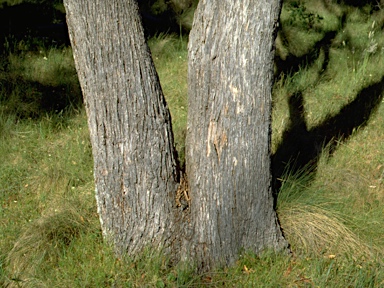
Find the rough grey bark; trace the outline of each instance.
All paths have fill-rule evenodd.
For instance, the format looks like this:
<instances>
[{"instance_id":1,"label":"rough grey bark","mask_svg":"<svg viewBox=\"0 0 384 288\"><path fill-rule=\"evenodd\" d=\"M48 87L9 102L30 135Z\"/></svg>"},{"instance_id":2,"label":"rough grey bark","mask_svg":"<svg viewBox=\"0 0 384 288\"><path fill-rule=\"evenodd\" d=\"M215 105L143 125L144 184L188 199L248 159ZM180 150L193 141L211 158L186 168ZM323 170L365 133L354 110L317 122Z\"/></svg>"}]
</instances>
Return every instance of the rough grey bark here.
<instances>
[{"instance_id":1,"label":"rough grey bark","mask_svg":"<svg viewBox=\"0 0 384 288\"><path fill-rule=\"evenodd\" d=\"M271 111L271 93L273 77L273 65L275 30L281 7L281 0L260 1L246 0L241 1L225 0L201 0L196 11L189 44L189 108L186 153L187 171L191 201L191 212L193 239L190 252L202 269L208 269L213 266L233 263L237 258L241 249L258 253L265 248L286 249L288 245L282 235L273 206L271 186L270 155Z\"/></svg>"},{"instance_id":2,"label":"rough grey bark","mask_svg":"<svg viewBox=\"0 0 384 288\"><path fill-rule=\"evenodd\" d=\"M97 203L103 235L114 244L117 252L134 254L147 246L155 246L168 245L175 222L173 208L178 179L170 117L148 47L146 43L136 1L130 0L64 0L70 36L76 66L85 101L94 159L94 170Z\"/></svg>"}]
</instances>

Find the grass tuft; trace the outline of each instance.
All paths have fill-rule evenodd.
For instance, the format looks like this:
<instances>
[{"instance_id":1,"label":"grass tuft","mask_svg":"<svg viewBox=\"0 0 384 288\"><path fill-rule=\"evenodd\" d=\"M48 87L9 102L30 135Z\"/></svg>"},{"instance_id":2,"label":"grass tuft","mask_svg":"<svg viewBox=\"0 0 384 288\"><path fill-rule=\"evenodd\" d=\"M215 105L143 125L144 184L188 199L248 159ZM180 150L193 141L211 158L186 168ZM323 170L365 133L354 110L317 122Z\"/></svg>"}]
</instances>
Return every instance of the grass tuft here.
<instances>
[{"instance_id":1,"label":"grass tuft","mask_svg":"<svg viewBox=\"0 0 384 288\"><path fill-rule=\"evenodd\" d=\"M45 270L52 265L56 266L62 257L65 257L66 250L72 243L77 238L82 234L87 233L90 225L88 215L84 215L84 209L79 209L78 205L72 201L68 204L68 200L62 200L62 203L56 203L52 205L55 209L43 215L36 220L26 225L25 229L18 238L12 249L8 254L6 260L9 271L10 279L10 283L26 282L35 281L40 272Z\"/></svg>"},{"instance_id":2,"label":"grass tuft","mask_svg":"<svg viewBox=\"0 0 384 288\"><path fill-rule=\"evenodd\" d=\"M370 247L365 244L344 224L345 220L338 212L327 209L325 204L319 206L300 204L295 205L289 205L289 208L279 210L280 220L282 224L282 228L292 246L293 251L302 255L315 255L319 256L326 255L343 255L347 254L359 259L363 257L369 258L375 247Z\"/></svg>"},{"instance_id":3,"label":"grass tuft","mask_svg":"<svg viewBox=\"0 0 384 288\"><path fill-rule=\"evenodd\" d=\"M315 257L349 255L355 259L373 259L378 255L383 253L382 248L372 243L368 243L359 237L359 231L355 225L358 221L358 215L354 215L345 208L345 202L350 200L344 198L340 191L330 192L333 183L316 182L328 172L324 171L324 167L329 167L330 161L334 160L330 156L329 146L323 148L323 151L318 161L318 167L315 171L312 167L304 167L298 170L293 174L289 171L285 171L281 180L281 187L278 196L277 210L282 229L295 254L302 255L314 255ZM353 183L353 179L348 179L349 183ZM356 189L356 183L351 185ZM286 167L294 167L291 164Z\"/></svg>"}]
</instances>

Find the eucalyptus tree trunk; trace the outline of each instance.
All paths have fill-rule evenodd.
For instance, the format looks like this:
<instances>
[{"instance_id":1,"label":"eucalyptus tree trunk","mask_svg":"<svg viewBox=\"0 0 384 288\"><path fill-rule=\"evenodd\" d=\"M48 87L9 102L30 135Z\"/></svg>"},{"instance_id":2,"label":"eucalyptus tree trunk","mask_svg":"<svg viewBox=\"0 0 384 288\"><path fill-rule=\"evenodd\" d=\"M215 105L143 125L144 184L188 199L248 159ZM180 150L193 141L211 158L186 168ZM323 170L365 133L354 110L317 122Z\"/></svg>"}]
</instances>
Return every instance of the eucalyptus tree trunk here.
<instances>
[{"instance_id":1,"label":"eucalyptus tree trunk","mask_svg":"<svg viewBox=\"0 0 384 288\"><path fill-rule=\"evenodd\" d=\"M116 251L120 254L127 252L132 255L147 246L157 247L169 245L174 234L175 223L174 210L175 194L179 177L176 162L170 116L146 42L136 0L64 0L67 13L67 19L76 67L83 93L87 113L94 160L94 173L96 188L96 199L103 233L106 239L114 244Z\"/></svg>"},{"instance_id":2,"label":"eucalyptus tree trunk","mask_svg":"<svg viewBox=\"0 0 384 288\"><path fill-rule=\"evenodd\" d=\"M208 269L213 266L233 263L237 258L241 250L259 252L266 248L279 249L287 249L287 244L282 235L274 209L271 185L270 150L271 120L271 93L273 77L273 64L275 31L281 7L281 0L260 1L201 0L195 13L194 22L189 41L189 108L186 153L186 161L191 201L191 214L193 235L190 252L197 261L201 269Z\"/></svg>"},{"instance_id":3,"label":"eucalyptus tree trunk","mask_svg":"<svg viewBox=\"0 0 384 288\"><path fill-rule=\"evenodd\" d=\"M176 254L182 250L203 269L229 264L236 260L242 248L258 253L264 248L285 249L287 244L282 235L273 207L271 188L270 153L271 96L274 35L281 5L280 0L264 1L201 0L196 13L189 46L189 111L187 143L187 176L189 185L184 181L177 191L179 178L174 150L170 116L145 39L136 1L130 0L64 0L69 30L77 70L84 97L93 150L97 205L104 237L113 243L118 253L135 254L147 246L158 247L171 246ZM188 201L190 214L177 215L176 208L181 192Z\"/></svg>"}]
</instances>

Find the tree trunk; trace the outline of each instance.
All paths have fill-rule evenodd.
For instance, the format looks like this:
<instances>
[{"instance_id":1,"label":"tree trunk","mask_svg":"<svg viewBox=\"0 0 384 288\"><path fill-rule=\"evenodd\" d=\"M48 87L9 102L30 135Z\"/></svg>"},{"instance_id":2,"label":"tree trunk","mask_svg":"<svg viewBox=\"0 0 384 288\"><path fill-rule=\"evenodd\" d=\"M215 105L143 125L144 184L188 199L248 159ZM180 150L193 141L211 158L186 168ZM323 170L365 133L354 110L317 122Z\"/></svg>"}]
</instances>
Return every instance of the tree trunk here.
<instances>
[{"instance_id":1,"label":"tree trunk","mask_svg":"<svg viewBox=\"0 0 384 288\"><path fill-rule=\"evenodd\" d=\"M178 176L170 117L148 47L146 43L136 0L64 0L70 36L76 66L85 101L94 159L94 174L96 186L96 199L103 233L106 239L113 243L118 254L126 252L132 255L147 246L157 247L169 244L175 225L173 209L178 180Z\"/></svg>"},{"instance_id":2,"label":"tree trunk","mask_svg":"<svg viewBox=\"0 0 384 288\"><path fill-rule=\"evenodd\" d=\"M271 93L273 77L273 65L275 30L281 7L281 0L262 1L201 0L196 11L189 44L189 106L186 160L191 206L192 231L194 231L194 241L191 250L192 257L196 259L201 269L209 269L213 266L234 263L242 249L258 253L266 248L287 249L287 244L281 232L273 206L271 186L270 151L271 117Z\"/></svg>"}]
</instances>

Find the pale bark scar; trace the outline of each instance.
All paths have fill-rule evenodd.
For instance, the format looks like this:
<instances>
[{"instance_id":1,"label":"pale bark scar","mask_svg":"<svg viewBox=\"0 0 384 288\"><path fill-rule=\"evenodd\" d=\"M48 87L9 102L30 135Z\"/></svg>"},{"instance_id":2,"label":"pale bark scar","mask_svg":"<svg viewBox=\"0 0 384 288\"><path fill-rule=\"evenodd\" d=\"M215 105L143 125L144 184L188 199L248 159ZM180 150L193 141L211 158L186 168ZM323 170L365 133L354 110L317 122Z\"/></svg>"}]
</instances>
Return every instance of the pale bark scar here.
<instances>
[{"instance_id":1,"label":"pale bark scar","mask_svg":"<svg viewBox=\"0 0 384 288\"><path fill-rule=\"evenodd\" d=\"M244 105L241 102L241 96L239 100L239 96L241 92L240 89L235 86L234 87L231 83L229 86L229 89L232 94L232 98L235 103L236 101L236 114L239 114L244 113L245 109Z\"/></svg>"},{"instance_id":2,"label":"pale bark scar","mask_svg":"<svg viewBox=\"0 0 384 288\"><path fill-rule=\"evenodd\" d=\"M207 154L207 158L211 153L211 144L213 143L214 148L218 158L219 163L220 159L223 148L227 143L227 136L225 132L218 131L217 127L216 122L212 121L211 120L208 129Z\"/></svg>"},{"instance_id":3,"label":"pale bark scar","mask_svg":"<svg viewBox=\"0 0 384 288\"><path fill-rule=\"evenodd\" d=\"M237 96L240 92L239 88L236 87L231 84L229 85L229 89L233 96L233 100L235 101L237 100Z\"/></svg>"}]
</instances>

